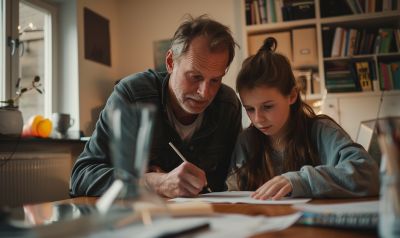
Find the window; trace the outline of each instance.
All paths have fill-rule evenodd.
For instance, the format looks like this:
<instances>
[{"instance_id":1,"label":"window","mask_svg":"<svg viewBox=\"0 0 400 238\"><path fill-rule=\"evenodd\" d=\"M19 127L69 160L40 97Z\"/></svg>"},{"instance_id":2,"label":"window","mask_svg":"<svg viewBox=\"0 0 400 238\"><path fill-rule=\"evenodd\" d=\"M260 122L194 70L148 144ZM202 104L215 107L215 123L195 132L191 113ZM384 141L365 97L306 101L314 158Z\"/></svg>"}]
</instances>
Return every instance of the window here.
<instances>
[{"instance_id":1,"label":"window","mask_svg":"<svg viewBox=\"0 0 400 238\"><path fill-rule=\"evenodd\" d=\"M5 33L0 49L2 65L0 69L1 77L0 82L2 86L0 94L2 100L15 97L17 91L22 88L31 88L34 77L39 77L41 85L39 88L43 93L42 95L35 89L26 92L18 101L18 105L23 115L24 121L34 114L40 114L49 117L52 111L53 78L55 65L54 54L53 49L55 49L53 37L54 36L55 8L42 1L34 0L14 1L16 0L0 0L2 16L1 22L2 34Z\"/></svg>"},{"instance_id":2,"label":"window","mask_svg":"<svg viewBox=\"0 0 400 238\"><path fill-rule=\"evenodd\" d=\"M0 4L0 53L0 100L4 100L6 98L5 95L5 89L6 87L4 78L5 79L6 78L5 71L5 22L5 16L4 1L1 1Z\"/></svg>"}]
</instances>

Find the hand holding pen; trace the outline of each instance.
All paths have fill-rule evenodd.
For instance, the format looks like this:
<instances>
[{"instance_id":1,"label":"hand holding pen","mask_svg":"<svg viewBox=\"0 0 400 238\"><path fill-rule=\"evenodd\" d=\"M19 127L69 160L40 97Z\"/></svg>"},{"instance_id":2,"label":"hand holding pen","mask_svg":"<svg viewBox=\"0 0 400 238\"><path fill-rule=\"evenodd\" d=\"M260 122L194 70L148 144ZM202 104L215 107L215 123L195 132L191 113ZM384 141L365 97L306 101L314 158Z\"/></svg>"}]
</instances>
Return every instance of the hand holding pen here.
<instances>
[{"instance_id":1,"label":"hand holding pen","mask_svg":"<svg viewBox=\"0 0 400 238\"><path fill-rule=\"evenodd\" d=\"M187 161L187 160L178 149L174 146L172 142L169 142L169 144L171 147L181 159L184 162L188 163L192 164L191 163ZM212 190L208 187L207 182L207 180L205 180L204 188L209 192L212 192ZM198 168L198 169L202 171L202 170ZM196 165L195 167L197 168ZM204 171L203 172L204 174Z\"/></svg>"}]
</instances>

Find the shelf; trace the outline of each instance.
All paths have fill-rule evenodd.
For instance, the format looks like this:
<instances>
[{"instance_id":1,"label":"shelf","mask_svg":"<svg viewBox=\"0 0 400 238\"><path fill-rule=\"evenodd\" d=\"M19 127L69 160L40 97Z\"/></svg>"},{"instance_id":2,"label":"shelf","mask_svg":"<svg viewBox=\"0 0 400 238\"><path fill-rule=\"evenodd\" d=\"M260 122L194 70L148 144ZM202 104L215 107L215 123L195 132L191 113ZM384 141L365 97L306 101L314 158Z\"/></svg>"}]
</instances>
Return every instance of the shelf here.
<instances>
[{"instance_id":1,"label":"shelf","mask_svg":"<svg viewBox=\"0 0 400 238\"><path fill-rule=\"evenodd\" d=\"M392 52L388 53L372 54L356 55L341 57L334 57L324 58L324 61L333 61L348 60L357 59L372 58L376 57L381 58L387 57L400 56L400 52Z\"/></svg>"},{"instance_id":2,"label":"shelf","mask_svg":"<svg viewBox=\"0 0 400 238\"><path fill-rule=\"evenodd\" d=\"M248 34L256 34L262 32L264 33L270 31L277 31L290 30L294 28L305 26L315 25L317 22L315 18L311 19L299 20L290 21L288 21L273 23L262 24L256 25L252 25L246 26L247 35Z\"/></svg>"},{"instance_id":3,"label":"shelf","mask_svg":"<svg viewBox=\"0 0 400 238\"><path fill-rule=\"evenodd\" d=\"M315 100L320 100L322 99L322 95L320 94L311 94L307 95L301 94L301 96L304 101Z\"/></svg>"},{"instance_id":4,"label":"shelf","mask_svg":"<svg viewBox=\"0 0 400 238\"><path fill-rule=\"evenodd\" d=\"M324 58L324 61L333 61L346 60L359 59L368 58L372 58L377 55L373 54L366 54L364 55L356 55L341 57L334 57Z\"/></svg>"},{"instance_id":5,"label":"shelf","mask_svg":"<svg viewBox=\"0 0 400 238\"><path fill-rule=\"evenodd\" d=\"M355 22L359 23L359 21L363 21L359 24L361 24L365 27L367 25L366 22L371 21L377 22L378 24L382 24L383 21L387 21L387 19L394 18L392 19L398 22L400 13L400 10L397 10L393 11L387 11L372 13L361 14L357 14L341 16L330 17L326 18L322 18L320 19L320 23L325 25L332 24L336 25L339 23L348 23Z\"/></svg>"},{"instance_id":6,"label":"shelf","mask_svg":"<svg viewBox=\"0 0 400 238\"><path fill-rule=\"evenodd\" d=\"M292 30L301 28L312 27L316 30L317 61L317 65L309 65L302 67L297 67L292 63L293 69L311 68L319 75L320 79L319 87L321 94L317 94L301 95L304 100L308 102L321 100L327 97L379 97L382 93L381 91L371 92L348 92L326 93L325 82L325 73L327 64L332 63L341 62L350 64L353 61L369 61L373 62L372 69L377 72L380 62L386 62L399 61L400 56L400 52L383 53L373 54L363 54L341 57L323 57L323 31L325 26L332 28L340 27L347 28L353 28L358 30L365 29L369 31L377 31L381 28L400 28L400 10L384 11L372 13L367 13L326 17L321 17L320 6L320 2L325 0L314 0L316 9L315 18L254 25L243 25L244 53L244 59L249 55L249 48L248 39L256 35L265 34L267 35L282 32L292 32ZM384 96L389 95L393 95L400 96L400 90L384 91ZM242 22L245 23L245 1L241 0L242 13ZM293 47L293 36L291 36L292 44Z\"/></svg>"},{"instance_id":7,"label":"shelf","mask_svg":"<svg viewBox=\"0 0 400 238\"><path fill-rule=\"evenodd\" d=\"M383 92L383 97L388 96L400 96L400 90L391 90L389 91L381 91L363 92L349 92L333 93L329 93L324 96L325 97L333 98L352 97L372 97L381 96Z\"/></svg>"}]
</instances>

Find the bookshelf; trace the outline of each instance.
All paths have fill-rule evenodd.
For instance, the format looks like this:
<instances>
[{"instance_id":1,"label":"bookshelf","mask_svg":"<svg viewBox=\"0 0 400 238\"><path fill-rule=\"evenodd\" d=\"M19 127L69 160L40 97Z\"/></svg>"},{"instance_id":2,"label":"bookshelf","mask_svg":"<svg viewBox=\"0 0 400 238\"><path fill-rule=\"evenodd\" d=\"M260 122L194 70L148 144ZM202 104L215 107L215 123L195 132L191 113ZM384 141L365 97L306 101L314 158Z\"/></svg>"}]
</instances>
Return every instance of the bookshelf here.
<instances>
[{"instance_id":1,"label":"bookshelf","mask_svg":"<svg viewBox=\"0 0 400 238\"><path fill-rule=\"evenodd\" d=\"M385 90L384 96L388 98L389 103L388 108L393 108L394 112L385 111L381 116L392 113L400 116L400 88L394 85L385 88L381 71L382 64L386 64L388 69L394 66L390 64L400 62L400 37L396 43L396 37L393 32L392 43L386 52L374 51L373 44L381 29L400 29L400 6L396 6L399 1L383 0L379 1L341 0L315 0L311 1L299 0L261 0L267 8L273 2L276 11L282 5L293 3L307 5L308 9L312 9L314 13L307 12L306 14L309 18L296 20L284 21L280 20L276 13L275 19L265 21L251 22L255 19L248 16L249 3L256 4L260 0L241 0L242 24L244 28L242 38L242 46L244 59L251 54L249 44L253 44L252 37L259 35L272 36L277 33L290 32L291 36L292 48L296 39L293 38L293 32L300 29L315 28L315 35L307 38L300 45L305 44L310 41L315 42L316 58L314 65L307 64L303 65L293 62L293 56L298 49L291 49L292 53L290 57L294 71L312 71L312 82L314 89L310 92L309 86L303 96L307 103L314 106L314 102L322 100L320 108L314 108L331 116L336 119L342 126L346 123L341 116L348 113L343 111L358 106L347 104L353 101L360 101L364 98L366 102L378 101L382 94L381 90ZM361 38L370 33L370 42L365 46L363 51L351 49L351 54L349 48L340 49L340 54L335 56L327 55L332 50L327 48L329 40L333 40L335 31L337 27L355 31L354 36L359 34ZM333 79L337 76L338 72L331 72L332 66L336 64L349 65L348 76L352 75L355 85L342 90ZM359 80L361 71L357 71L356 62L368 62L368 74L371 85L371 91L361 87ZM358 125L357 120L371 119L372 114L361 112L360 117L356 119L351 128L344 126L354 139ZM366 106L363 110L374 111L375 118L379 107L370 107ZM333 33L327 41L325 34L329 27ZM374 2L377 6L363 5ZM349 3L353 4L354 11L349 7ZM341 41L345 41L345 33ZM279 50L279 38L278 40L278 52ZM360 46L362 40L358 40ZM328 77L337 74L332 78ZM246 23L256 23L249 25Z\"/></svg>"}]
</instances>

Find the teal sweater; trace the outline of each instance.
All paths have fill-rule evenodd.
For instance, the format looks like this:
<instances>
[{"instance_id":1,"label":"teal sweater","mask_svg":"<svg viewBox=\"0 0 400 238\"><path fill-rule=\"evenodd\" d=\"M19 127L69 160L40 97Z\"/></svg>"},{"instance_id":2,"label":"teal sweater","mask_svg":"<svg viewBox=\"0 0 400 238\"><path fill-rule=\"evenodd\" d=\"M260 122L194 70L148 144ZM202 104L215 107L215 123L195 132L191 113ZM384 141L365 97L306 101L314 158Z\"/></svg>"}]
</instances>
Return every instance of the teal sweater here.
<instances>
[{"instance_id":1,"label":"teal sweater","mask_svg":"<svg viewBox=\"0 0 400 238\"><path fill-rule=\"evenodd\" d=\"M311 131L311 136L321 163L317 166L304 165L299 171L293 171L281 173L284 155L277 153L270 155L272 163L274 167L274 171L288 179L293 187L291 197L350 197L373 196L378 194L379 188L379 170L377 164L361 145L354 143L347 133L335 123L328 119L318 119L313 124ZM231 171L226 183L228 190L238 190L236 181L237 177L233 172L234 169L241 167L250 156L252 152L250 147L254 138L254 128L248 128L242 132L238 139L234 153L230 170Z\"/></svg>"}]
</instances>

